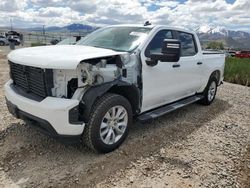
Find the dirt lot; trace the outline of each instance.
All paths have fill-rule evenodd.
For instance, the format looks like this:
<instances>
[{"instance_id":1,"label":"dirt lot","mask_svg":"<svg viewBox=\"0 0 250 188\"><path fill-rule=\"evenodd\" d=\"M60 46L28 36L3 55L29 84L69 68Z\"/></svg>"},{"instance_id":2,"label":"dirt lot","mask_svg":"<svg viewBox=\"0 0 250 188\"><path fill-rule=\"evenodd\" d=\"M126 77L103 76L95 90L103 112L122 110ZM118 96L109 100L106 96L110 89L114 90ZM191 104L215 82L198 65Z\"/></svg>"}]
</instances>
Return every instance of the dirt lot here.
<instances>
[{"instance_id":1,"label":"dirt lot","mask_svg":"<svg viewBox=\"0 0 250 188\"><path fill-rule=\"evenodd\" d=\"M191 105L160 118L149 124L142 124L135 122L128 138L121 148L112 153L104 155L93 154L80 145L65 145L40 133L35 129L10 116L6 108L3 93L3 83L8 80L8 68L6 60L7 48L0 47L0 58L0 187L250 187L250 88L227 83L219 88L217 99L211 106L206 107L196 104Z\"/></svg>"}]
</instances>

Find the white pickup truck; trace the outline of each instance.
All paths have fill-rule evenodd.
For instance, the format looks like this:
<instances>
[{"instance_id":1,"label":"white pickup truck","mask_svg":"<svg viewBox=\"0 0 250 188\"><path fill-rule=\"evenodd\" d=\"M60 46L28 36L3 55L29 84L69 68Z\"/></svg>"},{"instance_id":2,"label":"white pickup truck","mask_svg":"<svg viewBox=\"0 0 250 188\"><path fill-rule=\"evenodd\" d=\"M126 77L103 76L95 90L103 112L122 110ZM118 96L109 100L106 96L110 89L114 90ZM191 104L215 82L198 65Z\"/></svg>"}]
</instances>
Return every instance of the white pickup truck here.
<instances>
[{"instance_id":1,"label":"white pickup truck","mask_svg":"<svg viewBox=\"0 0 250 188\"><path fill-rule=\"evenodd\" d=\"M215 98L217 87L222 83L224 69L225 55L221 53L202 51L198 36L192 31L163 26L119 25L102 28L87 36L75 45L66 45L26 48L12 51L8 56L11 78L5 85L6 102L9 110L15 117L31 122L34 126L55 137L80 140L93 151L104 153L112 151L120 146L126 137L134 118L144 123L179 108L197 101L205 105L211 104Z\"/></svg>"}]
</instances>

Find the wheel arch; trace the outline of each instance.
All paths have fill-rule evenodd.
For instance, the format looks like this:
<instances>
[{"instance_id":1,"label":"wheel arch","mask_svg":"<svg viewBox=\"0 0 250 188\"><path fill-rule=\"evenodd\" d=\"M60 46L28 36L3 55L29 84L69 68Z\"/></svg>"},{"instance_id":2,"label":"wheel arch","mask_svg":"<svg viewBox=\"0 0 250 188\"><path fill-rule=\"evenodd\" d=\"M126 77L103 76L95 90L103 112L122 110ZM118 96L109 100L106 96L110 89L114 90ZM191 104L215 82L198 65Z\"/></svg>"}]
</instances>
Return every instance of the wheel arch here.
<instances>
[{"instance_id":1,"label":"wheel arch","mask_svg":"<svg viewBox=\"0 0 250 188\"><path fill-rule=\"evenodd\" d=\"M214 69L214 70L207 74L207 76L208 76L204 82L204 84L202 88L199 88L201 89L197 92L199 93L203 93L206 89L210 79L213 77L215 77L217 81L217 86L220 85L221 71L218 69Z\"/></svg>"},{"instance_id":2,"label":"wheel arch","mask_svg":"<svg viewBox=\"0 0 250 188\"><path fill-rule=\"evenodd\" d=\"M112 87L106 92L108 92L118 94L126 98L130 103L132 108L133 114L138 114L140 110L140 93L138 88L134 85L126 85L122 86L116 85Z\"/></svg>"},{"instance_id":3,"label":"wheel arch","mask_svg":"<svg viewBox=\"0 0 250 188\"><path fill-rule=\"evenodd\" d=\"M115 80L115 81L107 83L97 86L90 88L83 96L79 106L79 110L81 118L85 123L89 121L89 116L91 112L93 106L96 101L105 94L107 93L111 93L118 94L126 98L130 103L132 108L133 114L138 114L140 110L140 92L138 88L134 85L119 80Z\"/></svg>"},{"instance_id":4,"label":"wheel arch","mask_svg":"<svg viewBox=\"0 0 250 188\"><path fill-rule=\"evenodd\" d=\"M220 83L221 73L221 71L217 69L215 70L211 73L208 81L213 77L215 77L217 81L217 85L221 84Z\"/></svg>"}]
</instances>

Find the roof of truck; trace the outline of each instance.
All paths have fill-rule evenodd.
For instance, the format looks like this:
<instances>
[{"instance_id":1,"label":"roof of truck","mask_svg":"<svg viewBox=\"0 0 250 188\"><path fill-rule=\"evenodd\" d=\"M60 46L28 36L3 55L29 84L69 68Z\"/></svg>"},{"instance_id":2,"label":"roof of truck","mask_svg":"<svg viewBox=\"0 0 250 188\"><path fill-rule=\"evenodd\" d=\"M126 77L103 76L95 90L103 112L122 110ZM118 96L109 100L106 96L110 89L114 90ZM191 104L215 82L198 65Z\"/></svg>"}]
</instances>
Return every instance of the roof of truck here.
<instances>
[{"instance_id":1,"label":"roof of truck","mask_svg":"<svg viewBox=\"0 0 250 188\"><path fill-rule=\"evenodd\" d=\"M142 27L149 28L153 28L156 26L154 25L148 25L146 26L142 24L121 24L117 25L111 25L107 27Z\"/></svg>"},{"instance_id":2,"label":"roof of truck","mask_svg":"<svg viewBox=\"0 0 250 188\"><path fill-rule=\"evenodd\" d=\"M117 25L112 25L107 27L137 27L152 28L150 29L157 28L166 28L168 29L182 31L189 32L193 33L194 31L181 27L175 27L164 25L148 25L146 26L142 24L121 24Z\"/></svg>"}]
</instances>

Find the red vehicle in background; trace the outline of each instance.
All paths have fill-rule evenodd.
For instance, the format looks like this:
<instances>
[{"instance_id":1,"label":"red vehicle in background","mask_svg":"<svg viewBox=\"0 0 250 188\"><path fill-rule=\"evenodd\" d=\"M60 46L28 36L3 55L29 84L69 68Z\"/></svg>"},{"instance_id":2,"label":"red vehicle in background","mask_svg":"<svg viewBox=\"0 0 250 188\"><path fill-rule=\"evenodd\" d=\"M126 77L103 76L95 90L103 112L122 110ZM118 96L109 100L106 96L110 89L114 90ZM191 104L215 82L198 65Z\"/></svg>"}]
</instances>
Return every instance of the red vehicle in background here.
<instances>
[{"instance_id":1,"label":"red vehicle in background","mask_svg":"<svg viewBox=\"0 0 250 188\"><path fill-rule=\"evenodd\" d=\"M235 57L242 58L250 58L250 51L239 51L238 53L237 51Z\"/></svg>"}]
</instances>

